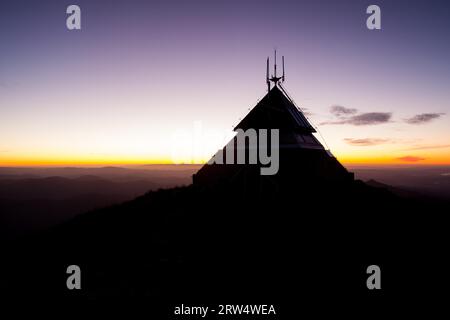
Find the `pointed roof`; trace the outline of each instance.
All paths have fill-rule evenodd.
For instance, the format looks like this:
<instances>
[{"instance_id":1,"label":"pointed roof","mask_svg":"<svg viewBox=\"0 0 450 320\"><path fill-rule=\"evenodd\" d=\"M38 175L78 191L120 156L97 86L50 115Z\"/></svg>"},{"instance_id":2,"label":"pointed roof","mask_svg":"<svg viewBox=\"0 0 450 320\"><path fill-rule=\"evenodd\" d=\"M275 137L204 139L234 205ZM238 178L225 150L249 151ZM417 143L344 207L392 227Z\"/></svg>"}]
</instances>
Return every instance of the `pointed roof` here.
<instances>
[{"instance_id":1,"label":"pointed roof","mask_svg":"<svg viewBox=\"0 0 450 320\"><path fill-rule=\"evenodd\" d=\"M304 115L280 89L276 84L234 129L235 131L238 129L247 130L251 128L256 129L287 129L304 133L312 133L317 132Z\"/></svg>"},{"instance_id":2,"label":"pointed roof","mask_svg":"<svg viewBox=\"0 0 450 320\"><path fill-rule=\"evenodd\" d=\"M236 188L246 190L262 190L266 188L277 190L281 188L288 189L296 188L299 181L313 183L328 181L353 181L353 174L348 172L339 162L313 135L316 131L303 114L295 105L286 93L280 84L276 84L234 129L235 131L239 129L246 131L250 129L279 129L279 171L273 176L260 176L260 168L264 164L220 164L210 160L193 177L194 185L210 186L215 185L232 185ZM233 150L237 150L237 139L235 135L220 151L226 156L228 146L234 146ZM245 150L250 147L246 143Z\"/></svg>"}]
</instances>

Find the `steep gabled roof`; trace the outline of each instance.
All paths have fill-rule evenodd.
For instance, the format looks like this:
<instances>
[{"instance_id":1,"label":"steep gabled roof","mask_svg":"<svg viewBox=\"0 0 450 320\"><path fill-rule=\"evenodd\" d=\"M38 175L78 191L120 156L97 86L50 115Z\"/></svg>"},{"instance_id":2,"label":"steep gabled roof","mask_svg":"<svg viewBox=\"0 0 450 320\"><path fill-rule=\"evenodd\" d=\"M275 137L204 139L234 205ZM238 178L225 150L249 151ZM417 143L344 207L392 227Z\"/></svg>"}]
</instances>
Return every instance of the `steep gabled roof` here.
<instances>
[{"instance_id":1,"label":"steep gabled roof","mask_svg":"<svg viewBox=\"0 0 450 320\"><path fill-rule=\"evenodd\" d=\"M274 86L237 126L236 126L234 130L240 129L247 130L251 128L256 129L288 129L305 133L314 133L316 131L303 114L277 86Z\"/></svg>"}]
</instances>

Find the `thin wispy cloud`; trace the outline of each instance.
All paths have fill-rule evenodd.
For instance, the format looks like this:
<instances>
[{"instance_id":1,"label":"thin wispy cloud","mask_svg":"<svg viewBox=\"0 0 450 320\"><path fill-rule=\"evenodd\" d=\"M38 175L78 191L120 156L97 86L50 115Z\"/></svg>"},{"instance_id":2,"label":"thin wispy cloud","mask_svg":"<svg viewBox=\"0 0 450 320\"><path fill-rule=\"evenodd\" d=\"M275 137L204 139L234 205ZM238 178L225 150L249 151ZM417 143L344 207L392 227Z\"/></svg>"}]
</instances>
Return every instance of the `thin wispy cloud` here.
<instances>
[{"instance_id":1,"label":"thin wispy cloud","mask_svg":"<svg viewBox=\"0 0 450 320\"><path fill-rule=\"evenodd\" d=\"M355 139L353 138L345 138L344 141L353 146L373 146L388 143L392 142L392 140L391 139L371 138Z\"/></svg>"},{"instance_id":2,"label":"thin wispy cloud","mask_svg":"<svg viewBox=\"0 0 450 320\"><path fill-rule=\"evenodd\" d=\"M378 112L358 113L358 110L354 108L349 108L341 106L335 105L330 108L330 113L337 119L323 122L319 125L340 125L347 124L359 126L368 125L373 125L386 123L391 121L392 117L392 112ZM430 122L441 117L445 115L445 113L424 113L418 114L410 118L403 119L404 122L410 124L414 125L418 125Z\"/></svg>"},{"instance_id":3,"label":"thin wispy cloud","mask_svg":"<svg viewBox=\"0 0 450 320\"><path fill-rule=\"evenodd\" d=\"M372 113L365 113L354 116L349 119L347 119L347 123L355 125L368 125L379 124L389 122L392 116L392 113L374 112L370 112Z\"/></svg>"},{"instance_id":4,"label":"thin wispy cloud","mask_svg":"<svg viewBox=\"0 0 450 320\"><path fill-rule=\"evenodd\" d=\"M422 150L433 149L437 149L450 148L450 144L444 144L442 145L419 145L406 149L407 150Z\"/></svg>"},{"instance_id":5,"label":"thin wispy cloud","mask_svg":"<svg viewBox=\"0 0 450 320\"><path fill-rule=\"evenodd\" d=\"M421 114L418 114L410 118L404 119L405 122L409 124L422 124L430 122L443 116L446 113L425 113Z\"/></svg>"},{"instance_id":6,"label":"thin wispy cloud","mask_svg":"<svg viewBox=\"0 0 450 320\"><path fill-rule=\"evenodd\" d=\"M425 158L413 156L402 156L404 157L399 157L395 159L398 160L405 162L417 162L425 160Z\"/></svg>"},{"instance_id":7,"label":"thin wispy cloud","mask_svg":"<svg viewBox=\"0 0 450 320\"><path fill-rule=\"evenodd\" d=\"M386 123L390 121L392 117L392 113L388 112L371 112L369 113L364 113L345 118L340 119L335 121L322 122L321 125L339 125L348 124L358 126L370 125L374 125Z\"/></svg>"},{"instance_id":8,"label":"thin wispy cloud","mask_svg":"<svg viewBox=\"0 0 450 320\"><path fill-rule=\"evenodd\" d=\"M348 108L341 106L333 106L330 108L330 112L337 117L340 117L353 115L357 113L358 111L357 109L353 108Z\"/></svg>"}]
</instances>

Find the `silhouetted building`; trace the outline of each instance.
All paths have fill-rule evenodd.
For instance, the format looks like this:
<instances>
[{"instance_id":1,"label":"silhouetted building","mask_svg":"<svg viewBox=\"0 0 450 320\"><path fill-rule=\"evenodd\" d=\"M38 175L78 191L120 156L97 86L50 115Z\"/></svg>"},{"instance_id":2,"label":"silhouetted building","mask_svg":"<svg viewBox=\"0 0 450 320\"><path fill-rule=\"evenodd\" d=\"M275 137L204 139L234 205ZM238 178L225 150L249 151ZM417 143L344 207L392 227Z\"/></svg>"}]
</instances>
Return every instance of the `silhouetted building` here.
<instances>
[{"instance_id":1,"label":"silhouetted building","mask_svg":"<svg viewBox=\"0 0 450 320\"><path fill-rule=\"evenodd\" d=\"M279 81L284 81L284 69L283 76L277 78L276 73L269 79L267 75L268 92L263 98L234 129L238 134L221 150L216 154L216 163L212 163L214 158L210 160L209 164L205 164L193 177L193 184L199 186L209 186L221 184L228 184L240 189L264 190L289 188L296 185L335 183L342 183L353 181L353 174L347 171L331 153L313 135L316 131L302 112L287 94ZM275 175L261 175L261 168L271 166L258 158L257 163L249 164L250 154L253 150L257 155L262 151L269 154L272 162L276 161L273 154L279 151L278 169ZM251 143L251 138L246 137L244 146L237 143L239 135L251 131L256 132L258 137L258 144ZM271 150L270 135L270 129L278 129L279 139L278 150ZM245 148L245 164L237 164L237 153ZM267 129L267 144L261 144L261 133L260 129ZM234 147L234 153L229 153L234 157L231 162L227 155L227 149ZM224 155L222 161L217 161L217 155L220 160L220 154ZM269 80L275 83L271 89ZM269 150L260 150L266 146Z\"/></svg>"}]
</instances>

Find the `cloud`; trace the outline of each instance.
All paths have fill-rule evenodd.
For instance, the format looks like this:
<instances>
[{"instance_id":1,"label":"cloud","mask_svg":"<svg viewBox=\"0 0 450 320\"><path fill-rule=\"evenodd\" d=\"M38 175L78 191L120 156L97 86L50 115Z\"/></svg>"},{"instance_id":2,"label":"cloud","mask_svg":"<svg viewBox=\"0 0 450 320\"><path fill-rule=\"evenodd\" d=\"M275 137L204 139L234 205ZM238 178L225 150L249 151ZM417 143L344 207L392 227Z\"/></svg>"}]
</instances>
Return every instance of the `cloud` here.
<instances>
[{"instance_id":1,"label":"cloud","mask_svg":"<svg viewBox=\"0 0 450 320\"><path fill-rule=\"evenodd\" d=\"M447 144L443 145L419 145L405 150L418 150L435 149L450 148L450 144Z\"/></svg>"},{"instance_id":2,"label":"cloud","mask_svg":"<svg viewBox=\"0 0 450 320\"><path fill-rule=\"evenodd\" d=\"M392 141L389 139L371 138L357 139L349 138L345 138L344 141L345 141L349 144L355 146L371 146L378 145L390 142Z\"/></svg>"},{"instance_id":3,"label":"cloud","mask_svg":"<svg viewBox=\"0 0 450 320\"><path fill-rule=\"evenodd\" d=\"M376 112L372 112L370 113L364 113L347 118L341 120L335 121L330 121L321 123L321 125L332 124L338 125L343 124L349 124L358 126L369 125L375 125L389 122L392 116L392 113Z\"/></svg>"},{"instance_id":4,"label":"cloud","mask_svg":"<svg viewBox=\"0 0 450 320\"><path fill-rule=\"evenodd\" d=\"M405 122L409 124L420 124L427 123L435 119L437 119L446 114L444 113L425 113L421 114L418 114L410 118L406 119L404 119Z\"/></svg>"},{"instance_id":5,"label":"cloud","mask_svg":"<svg viewBox=\"0 0 450 320\"><path fill-rule=\"evenodd\" d=\"M425 160L425 158L418 157L414 156L402 156L404 157L399 157L395 159L406 162L416 162Z\"/></svg>"},{"instance_id":6,"label":"cloud","mask_svg":"<svg viewBox=\"0 0 450 320\"><path fill-rule=\"evenodd\" d=\"M328 121L320 123L320 125L325 125L329 124L336 125L349 124L358 126L382 124L383 123L390 122L393 113L387 112L377 112L359 113L357 109L353 108L349 108L341 106L335 105L330 108L330 112L335 118L335 120Z\"/></svg>"},{"instance_id":7,"label":"cloud","mask_svg":"<svg viewBox=\"0 0 450 320\"><path fill-rule=\"evenodd\" d=\"M384 123L389 122L392 116L392 113L370 112L372 113L365 113L354 116L347 120L347 124L348 123L356 125L368 125Z\"/></svg>"},{"instance_id":8,"label":"cloud","mask_svg":"<svg viewBox=\"0 0 450 320\"><path fill-rule=\"evenodd\" d=\"M330 108L330 112L337 117L340 117L352 115L356 114L359 111L356 109L352 108L348 108L341 106L333 106Z\"/></svg>"}]
</instances>

